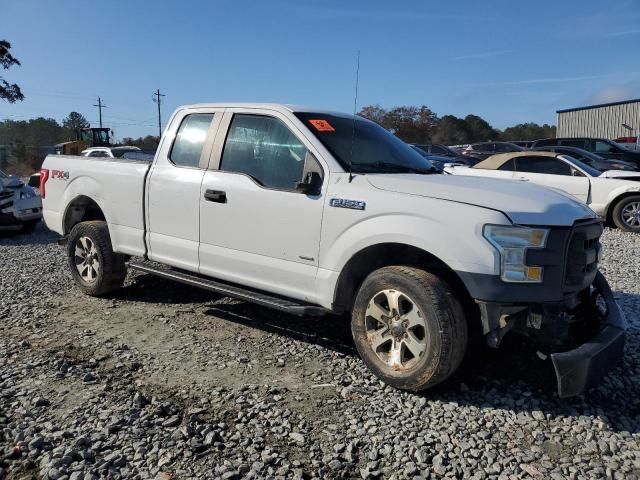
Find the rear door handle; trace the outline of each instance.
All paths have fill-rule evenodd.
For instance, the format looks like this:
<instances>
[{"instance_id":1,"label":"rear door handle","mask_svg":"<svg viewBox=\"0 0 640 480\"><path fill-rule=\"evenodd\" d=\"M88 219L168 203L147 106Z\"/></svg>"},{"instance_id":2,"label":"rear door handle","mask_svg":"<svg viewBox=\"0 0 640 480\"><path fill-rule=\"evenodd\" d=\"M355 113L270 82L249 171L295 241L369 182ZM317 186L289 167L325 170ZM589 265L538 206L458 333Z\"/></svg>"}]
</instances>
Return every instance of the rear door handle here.
<instances>
[{"instance_id":1,"label":"rear door handle","mask_svg":"<svg viewBox=\"0 0 640 480\"><path fill-rule=\"evenodd\" d=\"M518 180L523 181L529 181L529 179L525 177L516 177Z\"/></svg>"},{"instance_id":2,"label":"rear door handle","mask_svg":"<svg viewBox=\"0 0 640 480\"><path fill-rule=\"evenodd\" d=\"M226 192L218 190L213 190L207 189L204 194L204 198L209 201L219 203L226 203L227 201Z\"/></svg>"}]
</instances>

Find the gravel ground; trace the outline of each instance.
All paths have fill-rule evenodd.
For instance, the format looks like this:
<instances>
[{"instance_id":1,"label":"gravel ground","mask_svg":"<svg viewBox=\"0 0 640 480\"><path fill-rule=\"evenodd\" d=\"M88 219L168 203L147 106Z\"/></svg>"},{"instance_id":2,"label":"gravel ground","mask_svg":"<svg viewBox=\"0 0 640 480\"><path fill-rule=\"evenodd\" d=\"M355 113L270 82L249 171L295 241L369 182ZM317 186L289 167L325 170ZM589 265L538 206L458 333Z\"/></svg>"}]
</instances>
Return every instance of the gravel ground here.
<instances>
[{"instance_id":1,"label":"gravel ground","mask_svg":"<svg viewBox=\"0 0 640 480\"><path fill-rule=\"evenodd\" d=\"M55 244L56 236L41 227L32 235L0 238L0 477L61 479L138 478L178 479L189 478L523 478L554 479L593 478L638 479L640 470L640 237L611 230L604 234L605 258L602 267L630 323L625 359L600 386L584 396L568 400L557 399L551 366L514 344L467 363L456 376L443 385L420 396L387 388L371 375L356 354L343 318L299 319L148 276L131 274L123 291L108 299L85 298L72 285L62 248Z\"/></svg>"}]
</instances>

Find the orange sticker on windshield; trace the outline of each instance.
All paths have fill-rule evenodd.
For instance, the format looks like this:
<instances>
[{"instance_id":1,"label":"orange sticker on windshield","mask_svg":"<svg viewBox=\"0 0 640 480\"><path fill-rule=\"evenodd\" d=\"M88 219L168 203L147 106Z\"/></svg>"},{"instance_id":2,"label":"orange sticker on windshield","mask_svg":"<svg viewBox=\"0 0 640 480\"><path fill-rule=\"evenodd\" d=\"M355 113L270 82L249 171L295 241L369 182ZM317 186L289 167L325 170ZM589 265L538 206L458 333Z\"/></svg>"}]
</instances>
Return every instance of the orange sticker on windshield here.
<instances>
[{"instance_id":1,"label":"orange sticker on windshield","mask_svg":"<svg viewBox=\"0 0 640 480\"><path fill-rule=\"evenodd\" d=\"M309 121L314 127L317 131L325 132L330 131L335 131L335 129L328 121L321 119L310 119Z\"/></svg>"}]
</instances>

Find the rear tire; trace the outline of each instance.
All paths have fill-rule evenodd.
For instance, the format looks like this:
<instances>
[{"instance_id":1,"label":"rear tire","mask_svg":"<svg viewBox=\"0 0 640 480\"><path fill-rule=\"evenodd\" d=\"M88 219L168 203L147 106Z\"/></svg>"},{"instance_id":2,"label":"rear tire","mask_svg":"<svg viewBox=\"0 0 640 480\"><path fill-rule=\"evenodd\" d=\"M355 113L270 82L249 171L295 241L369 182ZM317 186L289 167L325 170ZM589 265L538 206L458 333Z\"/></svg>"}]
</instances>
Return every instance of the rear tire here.
<instances>
[{"instance_id":1,"label":"rear tire","mask_svg":"<svg viewBox=\"0 0 640 480\"><path fill-rule=\"evenodd\" d=\"M122 286L126 275L125 256L114 252L112 246L106 222L102 221L90 221L79 223L73 227L68 239L67 250L69 265L75 282L85 294L93 296L102 296Z\"/></svg>"},{"instance_id":2,"label":"rear tire","mask_svg":"<svg viewBox=\"0 0 640 480\"><path fill-rule=\"evenodd\" d=\"M615 225L620 229L629 232L636 233L640 233L640 195L634 195L622 199L614 206L612 213L612 218Z\"/></svg>"},{"instance_id":3,"label":"rear tire","mask_svg":"<svg viewBox=\"0 0 640 480\"><path fill-rule=\"evenodd\" d=\"M442 382L455 372L464 357L467 345L467 326L462 306L449 286L432 273L416 268L401 266L390 266L374 271L364 281L356 297L351 322L352 332L358 352L371 370L386 383L396 388L413 391L423 390Z\"/></svg>"}]
</instances>

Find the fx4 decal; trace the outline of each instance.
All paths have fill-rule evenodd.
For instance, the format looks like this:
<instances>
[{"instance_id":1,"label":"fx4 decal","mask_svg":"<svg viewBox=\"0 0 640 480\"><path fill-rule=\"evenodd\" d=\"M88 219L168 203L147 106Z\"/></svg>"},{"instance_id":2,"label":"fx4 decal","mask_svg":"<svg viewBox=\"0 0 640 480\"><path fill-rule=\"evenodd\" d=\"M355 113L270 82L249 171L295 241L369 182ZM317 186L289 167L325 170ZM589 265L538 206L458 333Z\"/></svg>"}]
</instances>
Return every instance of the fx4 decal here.
<instances>
[{"instance_id":1,"label":"fx4 decal","mask_svg":"<svg viewBox=\"0 0 640 480\"><path fill-rule=\"evenodd\" d=\"M70 176L69 171L53 170L51 172L51 179L59 179L68 180Z\"/></svg>"}]
</instances>

